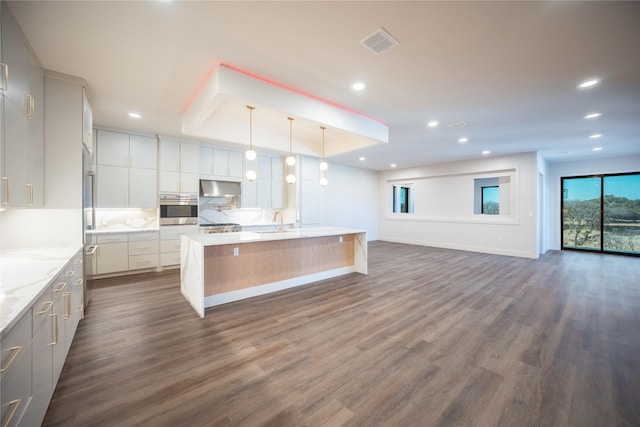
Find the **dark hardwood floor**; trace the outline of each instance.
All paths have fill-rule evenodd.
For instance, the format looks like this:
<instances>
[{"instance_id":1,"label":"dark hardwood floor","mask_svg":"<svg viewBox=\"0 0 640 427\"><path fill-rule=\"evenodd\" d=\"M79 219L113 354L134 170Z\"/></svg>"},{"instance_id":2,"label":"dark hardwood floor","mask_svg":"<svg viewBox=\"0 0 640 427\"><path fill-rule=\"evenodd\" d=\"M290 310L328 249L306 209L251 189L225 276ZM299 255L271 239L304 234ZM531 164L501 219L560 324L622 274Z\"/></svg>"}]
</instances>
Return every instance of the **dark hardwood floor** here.
<instances>
[{"instance_id":1,"label":"dark hardwood floor","mask_svg":"<svg viewBox=\"0 0 640 427\"><path fill-rule=\"evenodd\" d=\"M50 426L378 426L640 426L640 258L555 251L533 260L382 242L369 242L369 275L353 274L277 293L211 308L201 320L180 294L178 271L96 281L91 303L76 335L44 424Z\"/></svg>"}]
</instances>

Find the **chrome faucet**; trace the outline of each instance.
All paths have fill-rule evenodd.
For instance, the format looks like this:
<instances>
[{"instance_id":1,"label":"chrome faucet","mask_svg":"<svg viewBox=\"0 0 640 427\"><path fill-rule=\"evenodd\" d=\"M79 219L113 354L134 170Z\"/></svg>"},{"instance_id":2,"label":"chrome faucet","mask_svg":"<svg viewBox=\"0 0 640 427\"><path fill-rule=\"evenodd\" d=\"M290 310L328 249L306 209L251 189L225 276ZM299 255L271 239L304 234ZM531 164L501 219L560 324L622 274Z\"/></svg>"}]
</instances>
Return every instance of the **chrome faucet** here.
<instances>
[{"instance_id":1,"label":"chrome faucet","mask_svg":"<svg viewBox=\"0 0 640 427\"><path fill-rule=\"evenodd\" d=\"M280 216L280 227L279 232L283 232L284 231L283 224L283 217L280 211L276 211L273 218L273 222L275 222L278 216Z\"/></svg>"}]
</instances>

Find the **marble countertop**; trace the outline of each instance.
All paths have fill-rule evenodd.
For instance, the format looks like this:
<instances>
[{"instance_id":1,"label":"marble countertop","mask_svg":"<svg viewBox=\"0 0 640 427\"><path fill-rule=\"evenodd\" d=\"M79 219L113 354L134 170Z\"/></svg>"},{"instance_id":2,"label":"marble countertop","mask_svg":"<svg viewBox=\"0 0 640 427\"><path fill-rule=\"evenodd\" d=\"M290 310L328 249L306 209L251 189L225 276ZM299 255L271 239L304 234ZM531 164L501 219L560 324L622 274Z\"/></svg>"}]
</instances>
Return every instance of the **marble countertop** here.
<instances>
[{"instance_id":1,"label":"marble countertop","mask_svg":"<svg viewBox=\"0 0 640 427\"><path fill-rule=\"evenodd\" d=\"M263 241L283 240L292 239L328 236L350 234L365 233L367 230L354 229L338 227L312 227L308 228L285 229L282 233L272 230L260 232L256 231L246 231L226 233L188 235L184 237L200 243L205 246L233 244Z\"/></svg>"},{"instance_id":2,"label":"marble countertop","mask_svg":"<svg viewBox=\"0 0 640 427\"><path fill-rule=\"evenodd\" d=\"M31 305L43 292L52 280L62 271L65 266L83 246L67 246L46 248L11 250L0 252L0 336L10 329L18 319L28 310Z\"/></svg>"},{"instance_id":3,"label":"marble countertop","mask_svg":"<svg viewBox=\"0 0 640 427\"><path fill-rule=\"evenodd\" d=\"M91 235L108 234L136 233L147 232L158 232L160 228L137 229L129 228L131 229L121 229L92 230L87 230L86 233Z\"/></svg>"}]
</instances>

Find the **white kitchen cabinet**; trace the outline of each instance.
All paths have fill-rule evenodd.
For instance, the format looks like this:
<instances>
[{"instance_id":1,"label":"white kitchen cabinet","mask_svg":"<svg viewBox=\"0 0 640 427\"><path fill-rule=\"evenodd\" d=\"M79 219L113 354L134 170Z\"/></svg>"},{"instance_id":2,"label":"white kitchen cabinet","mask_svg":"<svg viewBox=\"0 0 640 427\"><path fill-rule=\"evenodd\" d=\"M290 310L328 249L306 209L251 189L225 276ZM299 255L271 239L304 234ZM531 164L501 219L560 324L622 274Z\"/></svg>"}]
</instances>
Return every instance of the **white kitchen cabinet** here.
<instances>
[{"instance_id":1,"label":"white kitchen cabinet","mask_svg":"<svg viewBox=\"0 0 640 427\"><path fill-rule=\"evenodd\" d=\"M0 374L0 402L1 406L0 419L0 426L19 426L23 416L29 405L32 385L32 317L30 309L2 339L0 343L0 363L2 367Z\"/></svg>"},{"instance_id":2,"label":"white kitchen cabinet","mask_svg":"<svg viewBox=\"0 0 640 427\"><path fill-rule=\"evenodd\" d=\"M174 226L162 226L160 229L160 265L163 267L176 266L180 264L180 237L184 234L198 234L198 225L176 225Z\"/></svg>"},{"instance_id":3,"label":"white kitchen cabinet","mask_svg":"<svg viewBox=\"0 0 640 427\"><path fill-rule=\"evenodd\" d=\"M63 275L59 275L57 281L53 283L53 300L52 313L54 325L54 334L52 342L53 356L53 382L57 383L63 367L66 356L67 348L66 344L67 338L65 323L65 317L67 310L67 299L65 296L68 291L69 284L64 279Z\"/></svg>"},{"instance_id":4,"label":"white kitchen cabinet","mask_svg":"<svg viewBox=\"0 0 640 427\"><path fill-rule=\"evenodd\" d=\"M97 236L96 265L96 275L127 271L129 269L128 248L128 241L126 233L109 233L109 234Z\"/></svg>"},{"instance_id":5,"label":"white kitchen cabinet","mask_svg":"<svg viewBox=\"0 0 640 427\"><path fill-rule=\"evenodd\" d=\"M156 209L158 204L157 177L157 142L155 138L103 130L97 130L97 172L96 176L97 192L97 208L131 208Z\"/></svg>"},{"instance_id":6,"label":"white kitchen cabinet","mask_svg":"<svg viewBox=\"0 0 640 427\"><path fill-rule=\"evenodd\" d=\"M44 133L43 104L44 96L43 69L6 4L3 1L1 18L2 46L2 62L6 67L8 77L2 99L3 109L2 168L2 198L0 202L4 207L42 207L44 202Z\"/></svg>"},{"instance_id":7,"label":"white kitchen cabinet","mask_svg":"<svg viewBox=\"0 0 640 427\"><path fill-rule=\"evenodd\" d=\"M286 184L284 177L284 162L282 158L278 157L271 157L271 209L280 209L285 207L285 202L284 191Z\"/></svg>"},{"instance_id":8,"label":"white kitchen cabinet","mask_svg":"<svg viewBox=\"0 0 640 427\"><path fill-rule=\"evenodd\" d=\"M113 166L98 164L95 178L96 182L96 204L97 208L125 208L129 207L129 167ZM101 147L99 142L98 147Z\"/></svg>"},{"instance_id":9,"label":"white kitchen cabinet","mask_svg":"<svg viewBox=\"0 0 640 427\"><path fill-rule=\"evenodd\" d=\"M93 152L93 117L92 108L85 88L83 86L82 91L82 141L84 145L90 154L94 153Z\"/></svg>"},{"instance_id":10,"label":"white kitchen cabinet","mask_svg":"<svg viewBox=\"0 0 640 427\"><path fill-rule=\"evenodd\" d=\"M159 259L158 255L159 249L159 242L158 244L159 234L156 230L149 232L143 232L129 233L128 240L129 270L134 270L152 268L158 267L159 263Z\"/></svg>"},{"instance_id":11,"label":"white kitchen cabinet","mask_svg":"<svg viewBox=\"0 0 640 427\"><path fill-rule=\"evenodd\" d=\"M47 299L33 305L33 312L41 316L42 321L37 324L34 321L34 332L32 340L33 355L32 370L32 396L29 410L23 419L24 425L41 425L47 410L52 395L54 390L53 373L53 348L52 344L54 337L54 320L58 321L52 314L53 310L52 303L51 288L45 298Z\"/></svg>"},{"instance_id":12,"label":"white kitchen cabinet","mask_svg":"<svg viewBox=\"0 0 640 427\"><path fill-rule=\"evenodd\" d=\"M133 168L152 169L157 170L157 139L153 137L149 137L138 135L132 135L129 136L129 148L130 162L129 166Z\"/></svg>"},{"instance_id":13,"label":"white kitchen cabinet","mask_svg":"<svg viewBox=\"0 0 640 427\"><path fill-rule=\"evenodd\" d=\"M99 165L104 165L124 167L129 167L129 134L125 133L109 131L99 129L97 132L97 156L96 163Z\"/></svg>"},{"instance_id":14,"label":"white kitchen cabinet","mask_svg":"<svg viewBox=\"0 0 640 427\"><path fill-rule=\"evenodd\" d=\"M215 148L213 150L213 175L217 177L226 178L231 178L235 181L241 180L243 176L243 154L239 152L231 151Z\"/></svg>"},{"instance_id":15,"label":"white kitchen cabinet","mask_svg":"<svg viewBox=\"0 0 640 427\"><path fill-rule=\"evenodd\" d=\"M199 157L199 145L192 143L181 142L167 139L160 139L160 193L177 193L198 194L200 162Z\"/></svg>"},{"instance_id":16,"label":"white kitchen cabinet","mask_svg":"<svg viewBox=\"0 0 640 427\"><path fill-rule=\"evenodd\" d=\"M132 207L144 209L153 209L157 208L158 204L157 177L157 171L154 169L150 169L130 168L128 181L129 185L129 192L128 207Z\"/></svg>"},{"instance_id":17,"label":"white kitchen cabinet","mask_svg":"<svg viewBox=\"0 0 640 427\"><path fill-rule=\"evenodd\" d=\"M318 225L322 223L323 200L322 188L319 184L319 167L320 159L304 156L300 156L300 176L299 180L300 202L300 221L301 225Z\"/></svg>"},{"instance_id":18,"label":"white kitchen cabinet","mask_svg":"<svg viewBox=\"0 0 640 427\"><path fill-rule=\"evenodd\" d=\"M2 367L0 378L2 408L0 426L41 426L76 330L77 324L82 315L83 305L74 306L74 301L83 301L82 266L83 250L79 250L75 255L47 286L22 316L9 331L4 331L0 345L1 350L0 363Z\"/></svg>"},{"instance_id":19,"label":"white kitchen cabinet","mask_svg":"<svg viewBox=\"0 0 640 427\"><path fill-rule=\"evenodd\" d=\"M258 168L257 173L257 178L253 183L243 178L242 189L242 208L250 208L277 209L284 207L284 185L282 159L278 157L273 157L265 155L259 155L257 161Z\"/></svg>"}]
</instances>

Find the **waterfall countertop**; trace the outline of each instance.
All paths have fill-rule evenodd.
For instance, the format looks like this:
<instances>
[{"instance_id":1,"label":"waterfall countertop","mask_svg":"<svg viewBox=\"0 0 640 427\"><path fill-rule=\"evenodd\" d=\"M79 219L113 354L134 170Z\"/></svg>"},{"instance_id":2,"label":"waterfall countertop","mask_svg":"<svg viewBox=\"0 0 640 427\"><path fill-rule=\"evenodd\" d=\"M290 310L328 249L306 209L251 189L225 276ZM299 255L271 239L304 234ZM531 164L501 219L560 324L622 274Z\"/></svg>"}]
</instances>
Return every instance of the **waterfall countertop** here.
<instances>
[{"instance_id":1,"label":"waterfall countertop","mask_svg":"<svg viewBox=\"0 0 640 427\"><path fill-rule=\"evenodd\" d=\"M32 303L40 297L50 283L64 268L82 246L66 246L45 248L9 250L0 252L0 334L4 335L25 312L30 308Z\"/></svg>"},{"instance_id":2,"label":"waterfall countertop","mask_svg":"<svg viewBox=\"0 0 640 427\"><path fill-rule=\"evenodd\" d=\"M276 230L260 231L246 231L226 233L188 235L187 237L205 246L233 244L266 241L296 239L313 237L334 236L349 234L365 233L367 230L354 229L339 227L310 227L304 228L285 229L282 233Z\"/></svg>"}]
</instances>

